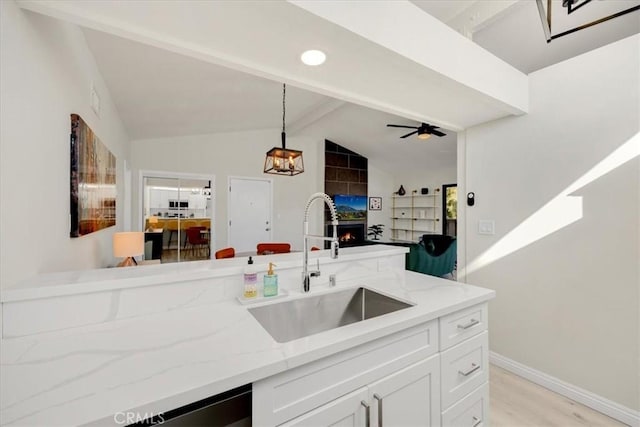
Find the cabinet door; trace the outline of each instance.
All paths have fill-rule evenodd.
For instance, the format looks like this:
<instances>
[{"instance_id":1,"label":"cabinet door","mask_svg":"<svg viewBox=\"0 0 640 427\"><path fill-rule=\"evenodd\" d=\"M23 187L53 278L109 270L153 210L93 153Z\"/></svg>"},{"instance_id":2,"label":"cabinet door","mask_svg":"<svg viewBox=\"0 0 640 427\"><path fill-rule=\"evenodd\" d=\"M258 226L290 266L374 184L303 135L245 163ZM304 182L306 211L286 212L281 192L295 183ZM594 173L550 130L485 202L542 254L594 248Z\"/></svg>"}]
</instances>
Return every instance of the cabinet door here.
<instances>
[{"instance_id":1,"label":"cabinet door","mask_svg":"<svg viewBox=\"0 0 640 427\"><path fill-rule=\"evenodd\" d=\"M330 402L281 425L281 427L327 427L331 426L340 427L366 427L367 410L366 408L368 395L367 388L364 387Z\"/></svg>"},{"instance_id":2,"label":"cabinet door","mask_svg":"<svg viewBox=\"0 0 640 427\"><path fill-rule=\"evenodd\" d=\"M167 208L163 206L163 197L162 190L153 189L149 189L149 207L152 209L160 209L164 208L166 209Z\"/></svg>"},{"instance_id":3,"label":"cabinet door","mask_svg":"<svg viewBox=\"0 0 640 427\"><path fill-rule=\"evenodd\" d=\"M439 426L440 421L440 375L439 356L436 355L412 365L371 384L369 388L369 399L372 404L372 426L387 427Z\"/></svg>"}]
</instances>

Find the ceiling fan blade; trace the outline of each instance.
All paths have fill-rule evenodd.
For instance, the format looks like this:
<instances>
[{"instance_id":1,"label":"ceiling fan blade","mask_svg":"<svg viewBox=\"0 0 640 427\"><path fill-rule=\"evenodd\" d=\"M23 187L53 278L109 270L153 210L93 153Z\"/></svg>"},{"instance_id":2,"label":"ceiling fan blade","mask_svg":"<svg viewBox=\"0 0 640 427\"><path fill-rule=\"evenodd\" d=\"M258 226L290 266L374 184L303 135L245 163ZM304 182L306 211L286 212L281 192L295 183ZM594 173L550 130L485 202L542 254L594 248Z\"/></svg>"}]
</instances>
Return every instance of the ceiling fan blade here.
<instances>
[{"instance_id":1,"label":"ceiling fan blade","mask_svg":"<svg viewBox=\"0 0 640 427\"><path fill-rule=\"evenodd\" d=\"M409 133L405 135L400 137L401 138L405 138L407 137L415 134L418 133L418 130L416 130L414 131Z\"/></svg>"},{"instance_id":2,"label":"ceiling fan blade","mask_svg":"<svg viewBox=\"0 0 640 427\"><path fill-rule=\"evenodd\" d=\"M413 126L396 125L392 124L387 124L387 127L405 128L412 129L417 129L417 127Z\"/></svg>"},{"instance_id":3,"label":"ceiling fan blade","mask_svg":"<svg viewBox=\"0 0 640 427\"><path fill-rule=\"evenodd\" d=\"M431 130L430 133L437 136L441 137L446 135L445 133L435 130Z\"/></svg>"}]
</instances>

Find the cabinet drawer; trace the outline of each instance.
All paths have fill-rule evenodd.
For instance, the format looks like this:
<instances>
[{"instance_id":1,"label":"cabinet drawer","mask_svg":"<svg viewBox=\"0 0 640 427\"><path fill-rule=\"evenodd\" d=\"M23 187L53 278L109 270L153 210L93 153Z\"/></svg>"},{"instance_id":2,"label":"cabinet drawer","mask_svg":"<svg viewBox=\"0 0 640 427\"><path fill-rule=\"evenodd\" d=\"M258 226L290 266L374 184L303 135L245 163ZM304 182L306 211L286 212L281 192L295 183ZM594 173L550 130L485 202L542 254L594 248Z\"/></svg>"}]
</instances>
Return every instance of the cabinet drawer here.
<instances>
[{"instance_id":1,"label":"cabinet drawer","mask_svg":"<svg viewBox=\"0 0 640 427\"><path fill-rule=\"evenodd\" d=\"M447 408L478 387L488 380L488 332L486 331L462 343L447 350L441 354L441 366L442 408Z\"/></svg>"},{"instance_id":2,"label":"cabinet drawer","mask_svg":"<svg viewBox=\"0 0 640 427\"><path fill-rule=\"evenodd\" d=\"M440 320L440 336L441 350L451 347L483 331L487 330L487 304L480 304L442 317Z\"/></svg>"},{"instance_id":3,"label":"cabinet drawer","mask_svg":"<svg viewBox=\"0 0 640 427\"><path fill-rule=\"evenodd\" d=\"M442 414L442 427L480 427L488 424L489 398L489 384L485 383L474 391L452 406Z\"/></svg>"},{"instance_id":4,"label":"cabinet drawer","mask_svg":"<svg viewBox=\"0 0 640 427\"><path fill-rule=\"evenodd\" d=\"M340 396L378 380L385 376L437 353L438 345L438 322L435 320L365 344L253 383L253 417L255 424L260 426L277 425L314 409Z\"/></svg>"}]
</instances>

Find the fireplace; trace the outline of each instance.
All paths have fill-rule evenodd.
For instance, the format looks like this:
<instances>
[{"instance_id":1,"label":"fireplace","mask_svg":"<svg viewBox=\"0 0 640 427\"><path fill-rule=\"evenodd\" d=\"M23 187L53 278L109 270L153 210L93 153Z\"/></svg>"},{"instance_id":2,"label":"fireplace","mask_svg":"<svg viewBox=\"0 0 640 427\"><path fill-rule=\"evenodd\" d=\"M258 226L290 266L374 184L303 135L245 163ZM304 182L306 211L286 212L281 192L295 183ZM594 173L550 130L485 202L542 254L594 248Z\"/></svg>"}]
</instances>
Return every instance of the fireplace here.
<instances>
[{"instance_id":1,"label":"fireplace","mask_svg":"<svg viewBox=\"0 0 640 427\"><path fill-rule=\"evenodd\" d=\"M337 230L339 245L341 247L359 246L365 244L365 223L360 223L358 224L341 224L337 226ZM332 235L332 225L328 224L327 227L327 236ZM328 243L324 246L328 247Z\"/></svg>"}]
</instances>

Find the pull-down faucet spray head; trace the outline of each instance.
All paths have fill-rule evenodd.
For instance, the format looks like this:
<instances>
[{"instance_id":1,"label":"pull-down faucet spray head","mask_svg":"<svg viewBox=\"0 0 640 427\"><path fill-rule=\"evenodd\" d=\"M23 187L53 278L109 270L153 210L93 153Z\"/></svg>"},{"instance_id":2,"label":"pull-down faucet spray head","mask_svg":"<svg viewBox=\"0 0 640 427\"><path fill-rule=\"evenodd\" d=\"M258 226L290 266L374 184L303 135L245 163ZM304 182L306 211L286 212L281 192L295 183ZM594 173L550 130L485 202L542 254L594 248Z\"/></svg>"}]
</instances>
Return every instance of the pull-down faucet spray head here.
<instances>
[{"instance_id":1,"label":"pull-down faucet spray head","mask_svg":"<svg viewBox=\"0 0 640 427\"><path fill-rule=\"evenodd\" d=\"M308 238L314 238L331 241L331 251L330 256L334 259L338 257L339 246L337 234L337 224L338 226L337 212L334 204L330 197L324 193L319 192L311 195L305 206L303 226L303 288L304 292L308 292L310 288L310 276L320 276L320 271L318 270L310 273L308 270L308 261L309 251ZM327 205L331 213L331 222L333 231L333 235L329 238L321 236L310 235L308 231L308 217L311 204L318 199L323 200Z\"/></svg>"}]
</instances>

